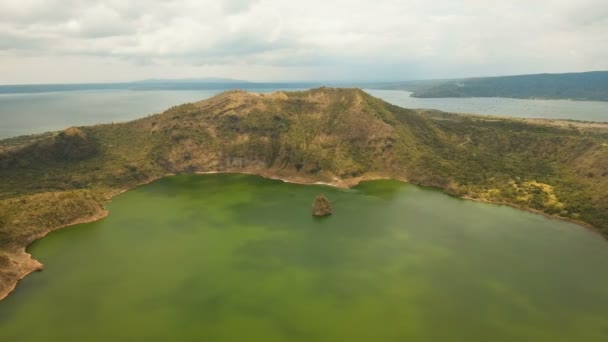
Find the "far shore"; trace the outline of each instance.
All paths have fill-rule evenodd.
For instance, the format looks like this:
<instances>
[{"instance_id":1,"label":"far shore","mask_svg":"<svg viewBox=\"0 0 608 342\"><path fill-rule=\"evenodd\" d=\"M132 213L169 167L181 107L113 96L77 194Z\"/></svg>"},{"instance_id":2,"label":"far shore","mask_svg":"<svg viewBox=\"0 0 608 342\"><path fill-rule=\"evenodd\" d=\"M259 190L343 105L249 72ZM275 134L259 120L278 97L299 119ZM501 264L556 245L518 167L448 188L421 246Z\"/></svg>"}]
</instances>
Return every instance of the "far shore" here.
<instances>
[{"instance_id":1,"label":"far shore","mask_svg":"<svg viewBox=\"0 0 608 342\"><path fill-rule=\"evenodd\" d=\"M550 219L555 219L575 224L587 229L607 239L608 237L602 235L598 229L582 221L549 214L535 209L521 206L511 203L464 196L459 196L447 192L445 188L413 182L402 177L388 176L377 174L365 174L359 177L344 179L333 177L332 181L316 181L306 177L289 175L278 176L269 170L259 169L243 170L230 169L221 171L203 171L191 173L200 175L219 174L247 174L288 183L306 185L322 185L345 189L351 188L365 181L384 180L393 180L420 186L430 187L441 189L446 195L466 200L498 205L505 205L517 209L540 215ZM19 281L31 273L42 270L45 266L31 256L27 251L28 245L17 253L16 263L18 267L15 271L17 275L14 280L4 291L0 291L0 301L7 297L16 287ZM42 238L50 232L75 225L97 221L110 215L106 208L89 216L82 217L67 224L55 227L49 227L42 233L35 237L34 242ZM106 203L110 201L113 197L140 186L148 184L163 178L178 175L174 173L167 173L162 176L150 178L133 186L113 191L108 194Z\"/></svg>"}]
</instances>

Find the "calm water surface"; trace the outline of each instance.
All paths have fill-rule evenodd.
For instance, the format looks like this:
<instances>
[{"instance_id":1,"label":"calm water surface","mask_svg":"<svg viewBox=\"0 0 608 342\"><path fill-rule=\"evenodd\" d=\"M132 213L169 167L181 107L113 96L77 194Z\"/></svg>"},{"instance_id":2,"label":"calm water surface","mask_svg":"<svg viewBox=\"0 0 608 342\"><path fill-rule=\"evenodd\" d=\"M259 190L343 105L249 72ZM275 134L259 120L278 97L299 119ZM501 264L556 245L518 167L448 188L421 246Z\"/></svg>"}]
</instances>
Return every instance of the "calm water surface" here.
<instances>
[{"instance_id":1,"label":"calm water surface","mask_svg":"<svg viewBox=\"0 0 608 342\"><path fill-rule=\"evenodd\" d=\"M435 109L449 112L517 117L555 119L569 119L585 121L591 121L608 122L608 102L596 101L546 100L536 100L501 98L419 98L411 97L409 92L393 90L365 90L370 94L391 103L405 108L424 109Z\"/></svg>"},{"instance_id":2,"label":"calm water surface","mask_svg":"<svg viewBox=\"0 0 608 342\"><path fill-rule=\"evenodd\" d=\"M2 341L452 341L562 341L567 342L608 341L608 242L579 226L504 207L456 199L433 190L392 181L367 182L351 190L289 184L246 175L173 176L119 195L109 204L110 216L100 221L54 232L31 247L30 252L47 265L45 271L27 277L13 294L0 303L0 333ZM334 203L335 215L317 220L309 214L312 198L323 191Z\"/></svg>"},{"instance_id":3,"label":"calm water surface","mask_svg":"<svg viewBox=\"0 0 608 342\"><path fill-rule=\"evenodd\" d=\"M218 90L174 91L170 90L152 91L107 90L103 91L81 91L26 94L0 94L0 139L15 136L63 129L70 126L126 121L163 111L173 105L205 99L224 91ZM422 99L412 98L408 92L387 90L366 90L366 91L391 103L408 108L427 108L455 112L523 117L552 118L598 121L608 121L608 102L592 102L557 100L524 100L495 98L437 99ZM261 89L251 88L250 91L267 92L281 89Z\"/></svg>"}]
</instances>

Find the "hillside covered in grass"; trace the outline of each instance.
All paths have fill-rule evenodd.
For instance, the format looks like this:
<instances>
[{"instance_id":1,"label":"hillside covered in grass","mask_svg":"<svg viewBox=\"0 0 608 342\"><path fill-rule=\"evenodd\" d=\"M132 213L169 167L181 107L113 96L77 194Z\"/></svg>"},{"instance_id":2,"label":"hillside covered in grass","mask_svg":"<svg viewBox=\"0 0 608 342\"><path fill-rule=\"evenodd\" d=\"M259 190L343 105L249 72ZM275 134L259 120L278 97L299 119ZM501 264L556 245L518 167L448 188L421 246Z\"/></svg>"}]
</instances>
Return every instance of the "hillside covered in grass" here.
<instances>
[{"instance_id":1,"label":"hillside covered in grass","mask_svg":"<svg viewBox=\"0 0 608 342\"><path fill-rule=\"evenodd\" d=\"M24 247L52 229L104 215L103 204L120 191L171 174L215 171L248 172L306 182L320 181L349 185L362 179L393 178L440 187L450 194L488 201L501 202L587 223L608 236L608 124L513 119L459 115L433 111L415 111L394 106L356 89L320 88L302 92L282 92L263 94L230 91L204 101L176 106L163 113L124 123L71 128L61 132L0 140L0 289L0 298L9 291L20 277L38 267L25 252Z\"/></svg>"},{"instance_id":2,"label":"hillside covered in grass","mask_svg":"<svg viewBox=\"0 0 608 342\"><path fill-rule=\"evenodd\" d=\"M418 81L412 81L385 87L389 89L400 89L414 92L411 96L425 98L483 97L496 97L530 99L562 99L608 101L608 71L558 74L544 74L490 77L472 78L448 80Z\"/></svg>"}]
</instances>

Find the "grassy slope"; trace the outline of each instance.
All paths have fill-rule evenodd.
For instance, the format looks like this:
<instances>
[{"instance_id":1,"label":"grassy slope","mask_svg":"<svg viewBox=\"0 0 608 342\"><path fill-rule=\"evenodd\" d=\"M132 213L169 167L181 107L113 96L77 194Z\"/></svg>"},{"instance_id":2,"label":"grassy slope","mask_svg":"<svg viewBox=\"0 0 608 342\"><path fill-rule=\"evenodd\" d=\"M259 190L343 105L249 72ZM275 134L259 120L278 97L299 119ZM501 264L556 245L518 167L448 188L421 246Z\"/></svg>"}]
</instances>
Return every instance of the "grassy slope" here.
<instances>
[{"instance_id":1,"label":"grassy slope","mask_svg":"<svg viewBox=\"0 0 608 342\"><path fill-rule=\"evenodd\" d=\"M421 112L396 107L358 90L321 88L303 92L290 92L261 95L238 92L228 92L201 102L174 107L163 113L127 123L82 127L55 134L16 138L0 141L0 232L0 287L16 282L15 262L26 244L50 230L103 212L102 203L117 192L170 173L185 173L203 171L249 171L308 181L331 181L369 176L393 177L441 187L451 194L507 203L589 223L608 236L608 129L605 125L531 123L524 120L455 115L435 111Z\"/></svg>"}]
</instances>

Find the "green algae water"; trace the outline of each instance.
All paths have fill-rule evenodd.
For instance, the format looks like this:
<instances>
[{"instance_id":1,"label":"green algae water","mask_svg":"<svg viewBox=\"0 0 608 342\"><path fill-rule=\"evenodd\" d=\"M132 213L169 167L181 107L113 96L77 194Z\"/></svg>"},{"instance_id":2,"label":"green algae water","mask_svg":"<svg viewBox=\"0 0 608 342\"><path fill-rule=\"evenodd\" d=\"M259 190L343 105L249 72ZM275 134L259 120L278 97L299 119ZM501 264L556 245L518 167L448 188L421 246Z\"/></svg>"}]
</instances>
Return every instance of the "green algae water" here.
<instances>
[{"instance_id":1,"label":"green algae water","mask_svg":"<svg viewBox=\"0 0 608 342\"><path fill-rule=\"evenodd\" d=\"M248 175L172 176L117 196L108 206L111 214L103 220L54 232L31 246L30 252L47 266L44 271L28 276L8 298L0 303L0 341L518 341L608 341L608 244L601 237L578 226L506 207L456 199L433 190L393 181L368 181L351 190L290 184ZM334 216L318 219L309 214L314 197L323 192L334 204Z\"/></svg>"}]
</instances>

